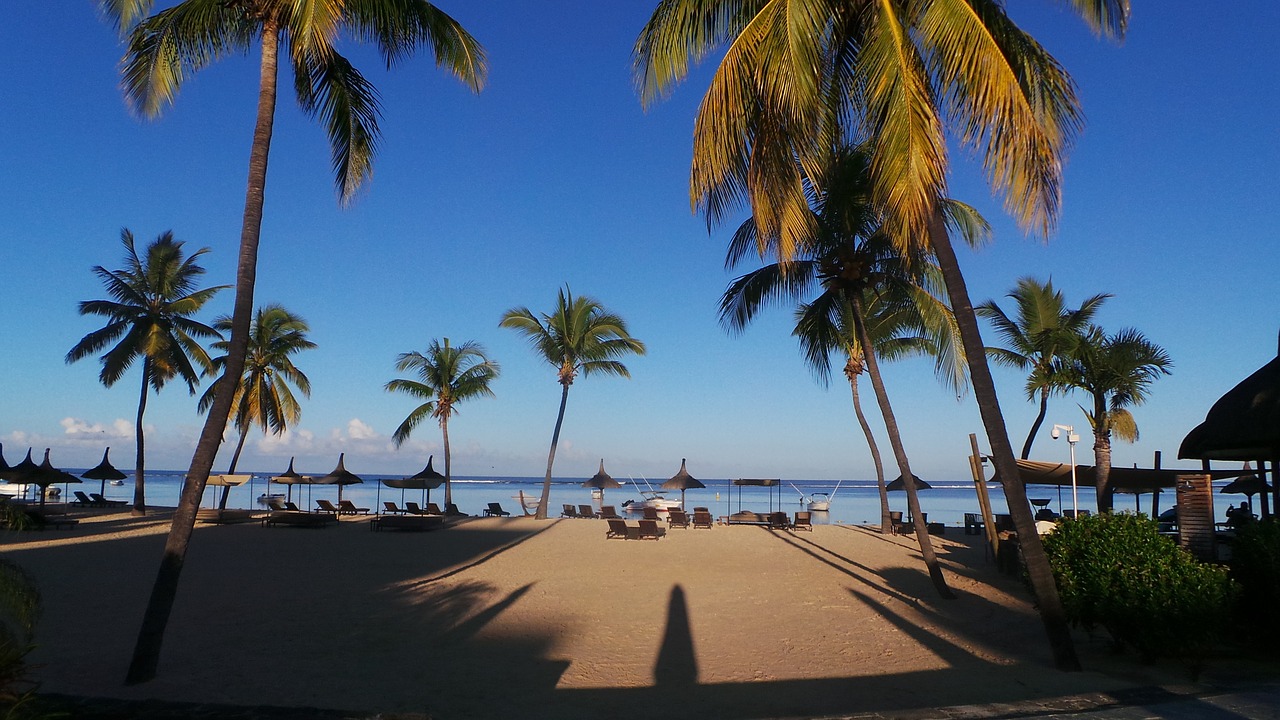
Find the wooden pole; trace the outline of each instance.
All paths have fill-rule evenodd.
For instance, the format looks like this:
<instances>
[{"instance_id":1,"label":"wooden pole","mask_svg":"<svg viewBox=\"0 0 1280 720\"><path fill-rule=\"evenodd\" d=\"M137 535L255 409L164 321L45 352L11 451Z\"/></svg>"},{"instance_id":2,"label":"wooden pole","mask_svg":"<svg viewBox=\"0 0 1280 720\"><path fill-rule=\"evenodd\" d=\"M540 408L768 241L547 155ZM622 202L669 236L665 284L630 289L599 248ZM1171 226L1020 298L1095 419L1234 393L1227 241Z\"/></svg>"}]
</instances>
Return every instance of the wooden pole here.
<instances>
[{"instance_id":1,"label":"wooden pole","mask_svg":"<svg viewBox=\"0 0 1280 720\"><path fill-rule=\"evenodd\" d=\"M998 540L997 531L982 467L982 461L975 434L971 432L969 436L971 444L972 454L970 458L971 471L975 482L976 491L984 523L984 527L992 558L995 559L998 548Z\"/></svg>"}]
</instances>

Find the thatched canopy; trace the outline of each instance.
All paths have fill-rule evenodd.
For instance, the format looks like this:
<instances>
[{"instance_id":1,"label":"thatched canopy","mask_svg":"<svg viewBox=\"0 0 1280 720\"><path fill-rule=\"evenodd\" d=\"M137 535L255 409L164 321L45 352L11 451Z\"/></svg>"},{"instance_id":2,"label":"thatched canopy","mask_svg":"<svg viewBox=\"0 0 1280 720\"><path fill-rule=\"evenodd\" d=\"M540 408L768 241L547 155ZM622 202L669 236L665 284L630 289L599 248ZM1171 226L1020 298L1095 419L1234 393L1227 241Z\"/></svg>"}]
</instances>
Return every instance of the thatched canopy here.
<instances>
[{"instance_id":1,"label":"thatched canopy","mask_svg":"<svg viewBox=\"0 0 1280 720\"><path fill-rule=\"evenodd\" d=\"M387 479L382 482L389 487L401 489L435 489L444 483L445 477L433 468L433 456L432 454L423 470L410 477L399 479Z\"/></svg>"},{"instance_id":2,"label":"thatched canopy","mask_svg":"<svg viewBox=\"0 0 1280 720\"><path fill-rule=\"evenodd\" d=\"M603 489L613 489L620 488L621 484L607 473L604 468L603 459L600 462L599 471L594 476L583 483L583 487Z\"/></svg>"},{"instance_id":3,"label":"thatched canopy","mask_svg":"<svg viewBox=\"0 0 1280 720\"><path fill-rule=\"evenodd\" d=\"M1219 460L1240 460L1277 459L1280 455L1280 357L1277 357L1243 380L1213 404L1202 423L1190 431L1184 439L1177 457Z\"/></svg>"},{"instance_id":4,"label":"thatched canopy","mask_svg":"<svg viewBox=\"0 0 1280 720\"><path fill-rule=\"evenodd\" d=\"M677 474L662 484L660 488L670 490L677 489L682 491L690 489L706 488L703 483L690 475L686 468L686 460L682 458L681 466Z\"/></svg>"},{"instance_id":5,"label":"thatched canopy","mask_svg":"<svg viewBox=\"0 0 1280 720\"><path fill-rule=\"evenodd\" d=\"M1109 476L1114 492L1150 492L1157 489L1172 488L1178 475L1205 474L1199 469L1165 469L1120 467L1112 466ZM1071 464L1026 460L1017 460L1021 479L1025 485L1043 485L1068 486L1072 483ZM1076 480L1078 485L1096 486L1095 467L1090 465L1076 465ZM1250 470L1217 470L1209 473L1214 479L1236 477L1249 474Z\"/></svg>"},{"instance_id":6,"label":"thatched canopy","mask_svg":"<svg viewBox=\"0 0 1280 720\"><path fill-rule=\"evenodd\" d=\"M886 491L890 492L906 490L906 483L901 475L886 486ZM917 476L912 474L913 485L918 490L932 489L932 486Z\"/></svg>"}]
</instances>

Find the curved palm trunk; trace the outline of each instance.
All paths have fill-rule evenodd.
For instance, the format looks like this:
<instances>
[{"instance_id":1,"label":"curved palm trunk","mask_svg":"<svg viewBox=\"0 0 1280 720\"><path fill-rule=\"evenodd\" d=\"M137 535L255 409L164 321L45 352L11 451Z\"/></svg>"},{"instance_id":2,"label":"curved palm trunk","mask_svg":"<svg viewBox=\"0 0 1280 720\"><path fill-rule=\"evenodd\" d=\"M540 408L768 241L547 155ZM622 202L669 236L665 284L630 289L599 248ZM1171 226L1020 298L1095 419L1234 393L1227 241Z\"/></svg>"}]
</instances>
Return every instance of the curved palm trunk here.
<instances>
[{"instance_id":1,"label":"curved palm trunk","mask_svg":"<svg viewBox=\"0 0 1280 720\"><path fill-rule=\"evenodd\" d=\"M135 428L136 436L136 450L134 504L131 514L135 516L142 516L146 514L145 498L145 486L144 417L151 374L151 362L149 358L143 357L142 384Z\"/></svg>"},{"instance_id":2,"label":"curved palm trunk","mask_svg":"<svg viewBox=\"0 0 1280 720\"><path fill-rule=\"evenodd\" d=\"M451 453L447 425L447 418L442 418L441 423L445 461L445 500L446 506L452 504L451 485Z\"/></svg>"},{"instance_id":3,"label":"curved palm trunk","mask_svg":"<svg viewBox=\"0 0 1280 720\"><path fill-rule=\"evenodd\" d=\"M881 509L881 533L888 536L892 532L890 516L890 511L882 459L871 428L861 407L857 377L859 373L852 366L854 362L851 358L846 367L846 374L850 383L854 411L865 437L873 462L875 469Z\"/></svg>"},{"instance_id":4,"label":"curved palm trunk","mask_svg":"<svg viewBox=\"0 0 1280 720\"><path fill-rule=\"evenodd\" d=\"M1099 513L1110 513L1113 508L1113 493L1109 475L1111 464L1111 431L1105 396L1095 397L1094 406L1094 427L1095 483L1097 508Z\"/></svg>"},{"instance_id":5,"label":"curved palm trunk","mask_svg":"<svg viewBox=\"0 0 1280 720\"><path fill-rule=\"evenodd\" d=\"M539 504L535 515L536 519L546 519L548 515L549 498L553 465L566 407L569 383L562 383L563 390L557 419L549 452L545 477Z\"/></svg>"},{"instance_id":6,"label":"curved palm trunk","mask_svg":"<svg viewBox=\"0 0 1280 720\"><path fill-rule=\"evenodd\" d=\"M886 431L898 465L905 482L908 505L916 535L926 567L937 592L943 599L955 599L954 593L949 589L940 567L920 508L917 489L911 481L912 475L908 460L878 366L878 362L869 335L866 330L861 299L855 294L851 299L855 329L862 347L864 361L886 426Z\"/></svg>"},{"instance_id":7,"label":"curved palm trunk","mask_svg":"<svg viewBox=\"0 0 1280 720\"><path fill-rule=\"evenodd\" d=\"M1022 450L1021 459L1029 459L1031 448L1034 440L1047 414L1047 404L1049 393L1048 388L1041 388L1040 395L1039 412L1032 425Z\"/></svg>"},{"instance_id":8,"label":"curved palm trunk","mask_svg":"<svg viewBox=\"0 0 1280 720\"><path fill-rule=\"evenodd\" d=\"M1066 671L1079 671L1080 666L1056 584L1039 536L1011 446L985 353L985 348L967 288L941 214L935 211L929 222L929 239L942 272L954 315L960 331L970 373L970 378L992 453L993 463L1006 497L1009 511L1019 538L1028 576L1036 597L1036 604L1047 633L1057 668Z\"/></svg>"},{"instance_id":9,"label":"curved palm trunk","mask_svg":"<svg viewBox=\"0 0 1280 720\"><path fill-rule=\"evenodd\" d=\"M240 457L247 438L248 430L248 426L240 432L239 439L228 468L227 474L234 474ZM223 487L219 503L219 510L225 510L229 497L230 485Z\"/></svg>"},{"instance_id":10,"label":"curved palm trunk","mask_svg":"<svg viewBox=\"0 0 1280 720\"><path fill-rule=\"evenodd\" d=\"M155 677L164 634L178 588L179 579L194 526L197 509L228 421L236 382L242 376L247 350L256 275L256 263L261 229L267 168L277 90L276 82L278 39L276 22L268 17L263 26L258 105L250 157L231 332L223 374L218 380L214 399L195 450L166 542L159 569L138 636L125 682L130 685L149 681Z\"/></svg>"}]
</instances>

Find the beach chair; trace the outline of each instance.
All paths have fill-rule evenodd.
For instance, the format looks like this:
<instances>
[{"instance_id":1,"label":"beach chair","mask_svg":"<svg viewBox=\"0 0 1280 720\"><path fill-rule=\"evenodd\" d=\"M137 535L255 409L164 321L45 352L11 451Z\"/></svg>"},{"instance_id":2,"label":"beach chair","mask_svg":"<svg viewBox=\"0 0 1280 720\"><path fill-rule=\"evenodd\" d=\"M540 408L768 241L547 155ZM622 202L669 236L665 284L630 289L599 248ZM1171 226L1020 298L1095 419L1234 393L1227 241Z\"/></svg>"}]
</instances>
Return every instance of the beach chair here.
<instances>
[{"instance_id":1,"label":"beach chair","mask_svg":"<svg viewBox=\"0 0 1280 720\"><path fill-rule=\"evenodd\" d=\"M643 519L639 521L638 535L638 539L647 539L660 540L663 531L659 527L656 520Z\"/></svg>"},{"instance_id":2,"label":"beach chair","mask_svg":"<svg viewBox=\"0 0 1280 720\"><path fill-rule=\"evenodd\" d=\"M682 509L670 509L668 516L668 527L679 527L687 529L690 523L688 515Z\"/></svg>"},{"instance_id":3,"label":"beach chair","mask_svg":"<svg viewBox=\"0 0 1280 720\"><path fill-rule=\"evenodd\" d=\"M356 506L349 500L343 500L339 502L338 511L341 514L347 514L351 515L362 514L368 514L370 508L361 508Z\"/></svg>"},{"instance_id":4,"label":"beach chair","mask_svg":"<svg viewBox=\"0 0 1280 720\"><path fill-rule=\"evenodd\" d=\"M431 502L427 502L423 511L425 514L434 515L445 515L446 513L441 509L437 503Z\"/></svg>"},{"instance_id":5,"label":"beach chair","mask_svg":"<svg viewBox=\"0 0 1280 720\"><path fill-rule=\"evenodd\" d=\"M286 511L304 513L304 511L292 501L284 501L284 508Z\"/></svg>"},{"instance_id":6,"label":"beach chair","mask_svg":"<svg viewBox=\"0 0 1280 720\"><path fill-rule=\"evenodd\" d=\"M490 502L488 505L483 511L484 516L495 517L505 517L510 515L510 513L502 508L498 502Z\"/></svg>"},{"instance_id":7,"label":"beach chair","mask_svg":"<svg viewBox=\"0 0 1280 720\"><path fill-rule=\"evenodd\" d=\"M599 516L602 519L618 519L621 517L617 512L615 506L602 506Z\"/></svg>"},{"instance_id":8,"label":"beach chair","mask_svg":"<svg viewBox=\"0 0 1280 720\"><path fill-rule=\"evenodd\" d=\"M394 501L383 501L384 509L387 514L391 514L402 515L407 511L399 507Z\"/></svg>"},{"instance_id":9,"label":"beach chair","mask_svg":"<svg viewBox=\"0 0 1280 720\"><path fill-rule=\"evenodd\" d=\"M333 505L329 500L317 499L316 502L318 509L314 512L334 515L335 517L340 514L338 508Z\"/></svg>"},{"instance_id":10,"label":"beach chair","mask_svg":"<svg viewBox=\"0 0 1280 720\"><path fill-rule=\"evenodd\" d=\"M597 514L590 505L581 505L581 504L577 506L578 508L578 517L582 518L591 519L596 518Z\"/></svg>"},{"instance_id":11,"label":"beach chair","mask_svg":"<svg viewBox=\"0 0 1280 720\"><path fill-rule=\"evenodd\" d=\"M284 500L277 497L272 497L267 499L267 505L270 511L274 512L277 511L287 511L288 509Z\"/></svg>"},{"instance_id":12,"label":"beach chair","mask_svg":"<svg viewBox=\"0 0 1280 720\"><path fill-rule=\"evenodd\" d=\"M575 518L579 517L577 510L572 504L563 504L561 517L568 518Z\"/></svg>"},{"instance_id":13,"label":"beach chair","mask_svg":"<svg viewBox=\"0 0 1280 720\"><path fill-rule=\"evenodd\" d=\"M311 513L303 511L286 510L271 513L264 518L262 522L263 527L273 527L279 525L295 527L318 528L325 527L337 517L326 513Z\"/></svg>"},{"instance_id":14,"label":"beach chair","mask_svg":"<svg viewBox=\"0 0 1280 720\"><path fill-rule=\"evenodd\" d=\"M629 528L625 521L620 518L607 519L608 526L606 532L606 539L628 539L630 532Z\"/></svg>"},{"instance_id":15,"label":"beach chair","mask_svg":"<svg viewBox=\"0 0 1280 720\"><path fill-rule=\"evenodd\" d=\"M411 501L406 501L406 513L413 515L423 515L428 513L421 508L418 503Z\"/></svg>"},{"instance_id":16,"label":"beach chair","mask_svg":"<svg viewBox=\"0 0 1280 720\"><path fill-rule=\"evenodd\" d=\"M696 508L692 518L692 525L694 529L702 528L703 529L710 529L713 524L713 519L709 510Z\"/></svg>"},{"instance_id":17,"label":"beach chair","mask_svg":"<svg viewBox=\"0 0 1280 720\"><path fill-rule=\"evenodd\" d=\"M985 524L980 513L964 513L964 533L967 535L977 535L982 534L985 528Z\"/></svg>"},{"instance_id":18,"label":"beach chair","mask_svg":"<svg viewBox=\"0 0 1280 720\"><path fill-rule=\"evenodd\" d=\"M95 506L93 505L97 504L82 491L73 491L76 499L71 502L71 504L87 507Z\"/></svg>"},{"instance_id":19,"label":"beach chair","mask_svg":"<svg viewBox=\"0 0 1280 720\"><path fill-rule=\"evenodd\" d=\"M811 513L808 511L796 511L794 519L791 525L791 530L805 530L811 532L813 528L811 520Z\"/></svg>"},{"instance_id":20,"label":"beach chair","mask_svg":"<svg viewBox=\"0 0 1280 720\"><path fill-rule=\"evenodd\" d=\"M454 503L446 503L443 515L451 517L470 517L470 515L461 511ZM497 505L497 503L491 503L491 505Z\"/></svg>"},{"instance_id":21,"label":"beach chair","mask_svg":"<svg viewBox=\"0 0 1280 720\"><path fill-rule=\"evenodd\" d=\"M776 511L769 514L768 519L768 525L770 529L780 529L785 530L790 529L790 522L786 513L782 511Z\"/></svg>"},{"instance_id":22,"label":"beach chair","mask_svg":"<svg viewBox=\"0 0 1280 720\"><path fill-rule=\"evenodd\" d=\"M644 507L642 510L642 515L643 519L657 521L658 519L658 515L657 508L651 507Z\"/></svg>"},{"instance_id":23,"label":"beach chair","mask_svg":"<svg viewBox=\"0 0 1280 720\"><path fill-rule=\"evenodd\" d=\"M97 506L102 507L107 507L122 506L127 504L127 501L108 500L98 493L89 493L89 495Z\"/></svg>"}]
</instances>

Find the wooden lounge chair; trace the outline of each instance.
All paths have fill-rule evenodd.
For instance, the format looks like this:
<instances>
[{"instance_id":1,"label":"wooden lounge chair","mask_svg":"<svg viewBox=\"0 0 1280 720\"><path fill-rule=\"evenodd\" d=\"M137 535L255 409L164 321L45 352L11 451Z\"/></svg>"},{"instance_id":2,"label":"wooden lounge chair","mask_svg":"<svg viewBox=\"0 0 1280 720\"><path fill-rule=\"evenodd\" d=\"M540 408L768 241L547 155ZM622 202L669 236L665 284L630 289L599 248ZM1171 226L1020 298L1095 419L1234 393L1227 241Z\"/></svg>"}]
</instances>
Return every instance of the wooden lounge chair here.
<instances>
[{"instance_id":1,"label":"wooden lounge chair","mask_svg":"<svg viewBox=\"0 0 1280 720\"><path fill-rule=\"evenodd\" d=\"M270 511L284 511L288 510L285 501L277 497L272 497L267 499L267 504Z\"/></svg>"},{"instance_id":2,"label":"wooden lounge chair","mask_svg":"<svg viewBox=\"0 0 1280 720\"><path fill-rule=\"evenodd\" d=\"M262 520L263 527L270 527L281 525L294 527L321 528L325 527L337 517L326 513L312 513L301 511L284 510L271 513Z\"/></svg>"},{"instance_id":3,"label":"wooden lounge chair","mask_svg":"<svg viewBox=\"0 0 1280 720\"><path fill-rule=\"evenodd\" d=\"M575 518L579 517L577 510L574 505L568 504L562 504L562 512L561 517L568 518Z\"/></svg>"},{"instance_id":4,"label":"wooden lounge chair","mask_svg":"<svg viewBox=\"0 0 1280 720\"><path fill-rule=\"evenodd\" d=\"M444 513L445 516L452 517L471 517L466 513L462 512L454 503L446 503ZM498 503L491 503L491 505L495 505Z\"/></svg>"},{"instance_id":5,"label":"wooden lounge chair","mask_svg":"<svg viewBox=\"0 0 1280 720\"><path fill-rule=\"evenodd\" d=\"M770 529L790 529L790 521L786 513L782 511L776 511L769 514L768 518L768 522Z\"/></svg>"},{"instance_id":6,"label":"wooden lounge chair","mask_svg":"<svg viewBox=\"0 0 1280 720\"><path fill-rule=\"evenodd\" d=\"M646 520L658 520L658 516L657 509L653 507L644 507L642 510L643 514L642 517Z\"/></svg>"},{"instance_id":7,"label":"wooden lounge chair","mask_svg":"<svg viewBox=\"0 0 1280 720\"><path fill-rule=\"evenodd\" d=\"M338 511L341 514L355 515L358 514L368 514L370 508L361 508L356 506L349 500L343 500L339 502Z\"/></svg>"},{"instance_id":8,"label":"wooden lounge chair","mask_svg":"<svg viewBox=\"0 0 1280 720\"><path fill-rule=\"evenodd\" d=\"M373 518L370 522L370 529L374 531L389 530L425 532L442 526L444 522L443 517L439 516L423 515L419 516L411 515L382 515Z\"/></svg>"},{"instance_id":9,"label":"wooden lounge chair","mask_svg":"<svg viewBox=\"0 0 1280 720\"><path fill-rule=\"evenodd\" d=\"M197 510L197 522L209 524L235 524L249 522L255 520L250 510L236 509L201 508Z\"/></svg>"},{"instance_id":10,"label":"wooden lounge chair","mask_svg":"<svg viewBox=\"0 0 1280 720\"><path fill-rule=\"evenodd\" d=\"M615 506L602 506L599 516L602 519L618 519L621 517L617 512Z\"/></svg>"},{"instance_id":11,"label":"wooden lounge chair","mask_svg":"<svg viewBox=\"0 0 1280 720\"><path fill-rule=\"evenodd\" d=\"M713 519L709 511L705 509L695 509L692 519L692 526L696 529L700 528L709 529L713 526Z\"/></svg>"},{"instance_id":12,"label":"wooden lounge chair","mask_svg":"<svg viewBox=\"0 0 1280 720\"><path fill-rule=\"evenodd\" d=\"M813 528L811 518L811 513L808 511L796 511L790 530L805 530L811 532Z\"/></svg>"},{"instance_id":13,"label":"wooden lounge chair","mask_svg":"<svg viewBox=\"0 0 1280 720\"><path fill-rule=\"evenodd\" d=\"M967 535L977 535L982 534L985 529L985 523L982 517L979 513L964 513L964 533Z\"/></svg>"},{"instance_id":14,"label":"wooden lounge chair","mask_svg":"<svg viewBox=\"0 0 1280 720\"><path fill-rule=\"evenodd\" d=\"M638 539L649 539L658 540L661 538L662 532L658 525L656 520L643 519L639 521L638 535Z\"/></svg>"},{"instance_id":15,"label":"wooden lounge chair","mask_svg":"<svg viewBox=\"0 0 1280 720\"><path fill-rule=\"evenodd\" d=\"M406 513L413 515L424 515L429 513L421 508L418 503L411 501L406 501Z\"/></svg>"},{"instance_id":16,"label":"wooden lounge chair","mask_svg":"<svg viewBox=\"0 0 1280 720\"><path fill-rule=\"evenodd\" d=\"M502 508L498 502L490 502L483 512L484 516L497 517L505 517L510 515L510 513Z\"/></svg>"},{"instance_id":17,"label":"wooden lounge chair","mask_svg":"<svg viewBox=\"0 0 1280 720\"><path fill-rule=\"evenodd\" d=\"M284 504L285 510L292 512L298 512L300 513L305 512L294 503L291 501L286 501Z\"/></svg>"},{"instance_id":18,"label":"wooden lounge chair","mask_svg":"<svg viewBox=\"0 0 1280 720\"><path fill-rule=\"evenodd\" d=\"M340 514L339 509L333 505L330 501L319 499L315 501L318 509L314 512L321 513L330 514L336 517L336 516Z\"/></svg>"},{"instance_id":19,"label":"wooden lounge chair","mask_svg":"<svg viewBox=\"0 0 1280 720\"><path fill-rule=\"evenodd\" d=\"M630 534L630 529L626 522L620 518L608 519L608 527L606 531L606 538L610 539L614 538L619 539L628 539Z\"/></svg>"},{"instance_id":20,"label":"wooden lounge chair","mask_svg":"<svg viewBox=\"0 0 1280 720\"><path fill-rule=\"evenodd\" d=\"M668 519L668 527L675 527L688 528L690 523L688 515L682 509L670 509Z\"/></svg>"},{"instance_id":21,"label":"wooden lounge chair","mask_svg":"<svg viewBox=\"0 0 1280 720\"><path fill-rule=\"evenodd\" d=\"M577 506L578 510L578 517L583 518L592 519L597 517L597 514L590 505L580 505Z\"/></svg>"},{"instance_id":22,"label":"wooden lounge chair","mask_svg":"<svg viewBox=\"0 0 1280 720\"><path fill-rule=\"evenodd\" d=\"M89 493L90 498L94 501L95 505L101 507L110 507L123 506L127 504L127 501L119 500L108 500L98 493Z\"/></svg>"},{"instance_id":23,"label":"wooden lounge chair","mask_svg":"<svg viewBox=\"0 0 1280 720\"><path fill-rule=\"evenodd\" d=\"M401 508L393 501L383 501L385 513L389 514L402 515L406 513L406 510Z\"/></svg>"},{"instance_id":24,"label":"wooden lounge chair","mask_svg":"<svg viewBox=\"0 0 1280 720\"><path fill-rule=\"evenodd\" d=\"M87 507L91 507L96 505L96 503L82 491L74 491L75 500L71 501L71 504Z\"/></svg>"},{"instance_id":25,"label":"wooden lounge chair","mask_svg":"<svg viewBox=\"0 0 1280 720\"><path fill-rule=\"evenodd\" d=\"M446 513L439 508L438 503L428 502L422 512L431 515L445 515Z\"/></svg>"}]
</instances>

